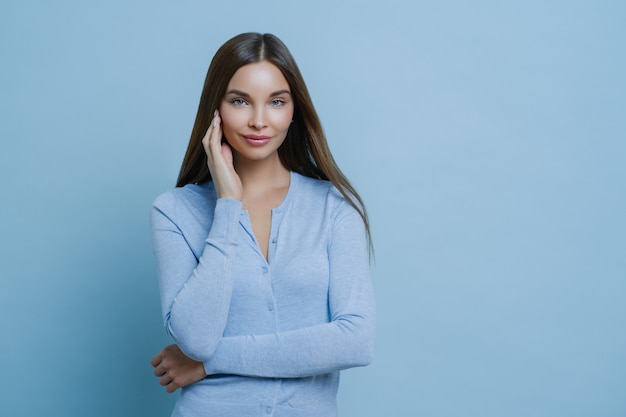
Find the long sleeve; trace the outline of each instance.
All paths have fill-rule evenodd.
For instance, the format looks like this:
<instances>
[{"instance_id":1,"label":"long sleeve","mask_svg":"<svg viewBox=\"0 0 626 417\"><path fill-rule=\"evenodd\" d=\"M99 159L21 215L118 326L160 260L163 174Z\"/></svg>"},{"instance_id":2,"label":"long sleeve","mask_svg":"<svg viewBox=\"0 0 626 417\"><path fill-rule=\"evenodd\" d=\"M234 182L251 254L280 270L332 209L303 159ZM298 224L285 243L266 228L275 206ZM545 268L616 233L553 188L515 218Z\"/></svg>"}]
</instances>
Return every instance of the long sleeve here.
<instances>
[{"instance_id":1,"label":"long sleeve","mask_svg":"<svg viewBox=\"0 0 626 417\"><path fill-rule=\"evenodd\" d=\"M241 210L241 201L220 199L216 202L209 230L199 257L195 254L190 245L189 238L180 228L179 224L189 223L194 215L178 200L175 193L167 193L158 198L153 207L151 216L152 236L161 292L161 302L166 330L184 353L195 360L206 361L212 356L223 334L227 319L232 295L234 253L237 247L236 234Z\"/></svg>"},{"instance_id":2,"label":"long sleeve","mask_svg":"<svg viewBox=\"0 0 626 417\"><path fill-rule=\"evenodd\" d=\"M331 238L328 245L329 277L328 303L330 312L330 322L288 331L268 334L225 337L221 339L213 355L204 363L207 374L230 374L278 378L293 378L317 375L369 364L373 356L375 333L375 313L374 298L369 266L369 253L363 222L357 212L345 203L333 221Z\"/></svg>"}]
</instances>

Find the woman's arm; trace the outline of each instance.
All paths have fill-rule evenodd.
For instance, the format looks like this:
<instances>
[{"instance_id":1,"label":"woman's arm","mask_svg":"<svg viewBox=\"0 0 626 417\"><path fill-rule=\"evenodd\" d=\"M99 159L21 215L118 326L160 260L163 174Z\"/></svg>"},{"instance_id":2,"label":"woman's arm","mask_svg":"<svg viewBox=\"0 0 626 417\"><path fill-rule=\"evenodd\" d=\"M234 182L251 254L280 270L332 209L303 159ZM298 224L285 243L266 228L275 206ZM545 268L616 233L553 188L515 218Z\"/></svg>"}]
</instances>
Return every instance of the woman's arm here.
<instances>
[{"instance_id":1,"label":"woman's arm","mask_svg":"<svg viewBox=\"0 0 626 417\"><path fill-rule=\"evenodd\" d=\"M194 221L192 213L187 211L177 211L178 202L172 193L158 198L153 208L151 220L154 251L156 256L165 326L169 334L186 355L193 359L201 361L206 360L212 355L224 330L230 305L233 282L232 273L237 232L242 205L241 201L241 182L233 167L232 151L228 145L222 143L221 120L217 111L202 141L207 158L207 163L218 198L213 213L213 219L201 258L196 258L180 228L180 224Z\"/></svg>"},{"instance_id":2,"label":"woman's arm","mask_svg":"<svg viewBox=\"0 0 626 417\"><path fill-rule=\"evenodd\" d=\"M232 275L234 252L237 245L236 239L242 202L236 200L222 199L217 200L212 223L201 257L197 260L177 223L184 222L186 213L176 210L178 202L172 194L166 194L155 201L151 218L153 245L157 264L164 321L167 332L186 354L191 358L202 361L206 360L211 356L223 334L231 299L233 279Z\"/></svg>"},{"instance_id":3,"label":"woman's arm","mask_svg":"<svg viewBox=\"0 0 626 417\"><path fill-rule=\"evenodd\" d=\"M333 223L332 240L328 248L330 271L329 304L331 319L329 323L279 333L229 337L222 337L214 353L204 364L207 375L220 373L267 377L305 377L368 364L372 361L375 335L375 311L373 291L370 275L368 246L363 222L357 212L346 204Z\"/></svg>"}]
</instances>

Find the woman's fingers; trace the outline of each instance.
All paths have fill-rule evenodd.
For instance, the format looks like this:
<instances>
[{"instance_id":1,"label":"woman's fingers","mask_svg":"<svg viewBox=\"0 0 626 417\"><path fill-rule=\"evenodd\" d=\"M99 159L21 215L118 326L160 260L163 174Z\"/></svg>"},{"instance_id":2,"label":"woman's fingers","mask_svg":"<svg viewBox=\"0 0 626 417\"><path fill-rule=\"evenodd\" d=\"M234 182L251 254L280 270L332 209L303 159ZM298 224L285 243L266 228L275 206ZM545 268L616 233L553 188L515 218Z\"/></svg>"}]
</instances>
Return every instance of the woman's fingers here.
<instances>
[{"instance_id":1,"label":"woman's fingers","mask_svg":"<svg viewBox=\"0 0 626 417\"><path fill-rule=\"evenodd\" d=\"M228 198L241 200L242 196L242 188L241 181L234 168L232 150L227 143L222 143L222 138L221 119L218 111L216 111L209 127L202 141L207 157L207 164L216 190L219 198Z\"/></svg>"},{"instance_id":2,"label":"woman's fingers","mask_svg":"<svg viewBox=\"0 0 626 417\"><path fill-rule=\"evenodd\" d=\"M162 376L161 376L159 380L159 384L162 386L166 386L172 382L173 378L169 373L167 373Z\"/></svg>"},{"instance_id":3,"label":"woman's fingers","mask_svg":"<svg viewBox=\"0 0 626 417\"><path fill-rule=\"evenodd\" d=\"M202 141L207 157L208 166L213 178L217 174L216 170L221 161L219 159L221 155L220 149L222 132L219 123L220 123L218 110L217 109Z\"/></svg>"},{"instance_id":4,"label":"woman's fingers","mask_svg":"<svg viewBox=\"0 0 626 417\"><path fill-rule=\"evenodd\" d=\"M211 124L212 131L209 139L211 151L215 159L215 157L221 152L219 152L221 145L222 135L221 122L221 118L217 109L214 114L214 117Z\"/></svg>"},{"instance_id":5,"label":"woman's fingers","mask_svg":"<svg viewBox=\"0 0 626 417\"><path fill-rule=\"evenodd\" d=\"M156 365L153 374L158 377L159 377L163 376L166 372L166 371L162 365Z\"/></svg>"},{"instance_id":6,"label":"woman's fingers","mask_svg":"<svg viewBox=\"0 0 626 417\"><path fill-rule=\"evenodd\" d=\"M221 142L221 130L219 127L218 114L217 109L213 118L202 141L204 149L207 155L209 167L213 173L212 167L214 166L215 148L214 150L216 138L219 136Z\"/></svg>"},{"instance_id":7,"label":"woman's fingers","mask_svg":"<svg viewBox=\"0 0 626 417\"><path fill-rule=\"evenodd\" d=\"M156 355L155 355L151 361L151 365L154 367L156 367L161 362L162 358L162 352L160 352Z\"/></svg>"},{"instance_id":8,"label":"woman's fingers","mask_svg":"<svg viewBox=\"0 0 626 417\"><path fill-rule=\"evenodd\" d=\"M163 376L166 372L164 368L163 357L164 359L164 349L163 349L156 355L155 355L151 361L151 364L154 368L154 372L153 372L155 376L159 377Z\"/></svg>"},{"instance_id":9,"label":"woman's fingers","mask_svg":"<svg viewBox=\"0 0 626 417\"><path fill-rule=\"evenodd\" d=\"M163 348L153 359L151 363L154 367L154 375L159 377L159 384L165 387L167 392L171 393L180 388L198 381L206 376L203 364L188 357L183 353L177 345L170 345Z\"/></svg>"}]
</instances>

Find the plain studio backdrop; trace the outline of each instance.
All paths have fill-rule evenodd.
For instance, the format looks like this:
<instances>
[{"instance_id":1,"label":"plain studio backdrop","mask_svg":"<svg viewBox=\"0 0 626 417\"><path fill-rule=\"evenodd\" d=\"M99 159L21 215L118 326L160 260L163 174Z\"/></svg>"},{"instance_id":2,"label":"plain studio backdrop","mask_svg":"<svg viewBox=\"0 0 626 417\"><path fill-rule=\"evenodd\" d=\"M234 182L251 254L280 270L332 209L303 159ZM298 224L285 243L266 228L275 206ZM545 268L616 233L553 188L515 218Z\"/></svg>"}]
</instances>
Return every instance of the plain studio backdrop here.
<instances>
[{"instance_id":1,"label":"plain studio backdrop","mask_svg":"<svg viewBox=\"0 0 626 417\"><path fill-rule=\"evenodd\" d=\"M167 395L153 376L149 360L168 340L163 330L148 221L152 199L173 186L191 131L206 70L216 49L231 36L248 31L272 32L285 41L301 67L338 163L363 195L370 213L376 251L374 274L379 318L376 358L372 366L343 372L339 397L341 417L400 416L555 417L626 416L626 3L619 1L247 1L3 1L0 6L0 172L2 180L0 215L0 414L13 417L169 416L177 394Z\"/></svg>"}]
</instances>

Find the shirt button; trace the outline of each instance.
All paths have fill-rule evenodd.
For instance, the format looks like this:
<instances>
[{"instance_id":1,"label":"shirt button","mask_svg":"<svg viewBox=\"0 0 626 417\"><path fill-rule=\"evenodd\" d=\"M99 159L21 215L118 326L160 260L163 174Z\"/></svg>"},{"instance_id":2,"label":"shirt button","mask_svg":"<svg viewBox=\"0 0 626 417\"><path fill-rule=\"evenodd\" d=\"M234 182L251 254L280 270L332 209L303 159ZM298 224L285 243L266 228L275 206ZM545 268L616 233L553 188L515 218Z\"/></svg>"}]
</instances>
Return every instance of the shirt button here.
<instances>
[{"instance_id":1,"label":"shirt button","mask_svg":"<svg viewBox=\"0 0 626 417\"><path fill-rule=\"evenodd\" d=\"M273 238L271 242L274 244L278 243L277 242L277 240L275 237L274 240Z\"/></svg>"},{"instance_id":2,"label":"shirt button","mask_svg":"<svg viewBox=\"0 0 626 417\"><path fill-rule=\"evenodd\" d=\"M272 303L268 303L268 306L267 307L269 311L273 311L274 308Z\"/></svg>"},{"instance_id":3,"label":"shirt button","mask_svg":"<svg viewBox=\"0 0 626 417\"><path fill-rule=\"evenodd\" d=\"M267 406L266 408L266 412L267 414L271 414L272 410L272 407L271 406Z\"/></svg>"},{"instance_id":4,"label":"shirt button","mask_svg":"<svg viewBox=\"0 0 626 417\"><path fill-rule=\"evenodd\" d=\"M263 266L262 269L263 273L267 273L268 271L268 270L267 266Z\"/></svg>"}]
</instances>

